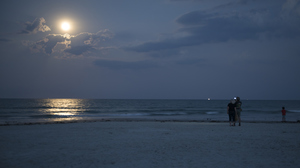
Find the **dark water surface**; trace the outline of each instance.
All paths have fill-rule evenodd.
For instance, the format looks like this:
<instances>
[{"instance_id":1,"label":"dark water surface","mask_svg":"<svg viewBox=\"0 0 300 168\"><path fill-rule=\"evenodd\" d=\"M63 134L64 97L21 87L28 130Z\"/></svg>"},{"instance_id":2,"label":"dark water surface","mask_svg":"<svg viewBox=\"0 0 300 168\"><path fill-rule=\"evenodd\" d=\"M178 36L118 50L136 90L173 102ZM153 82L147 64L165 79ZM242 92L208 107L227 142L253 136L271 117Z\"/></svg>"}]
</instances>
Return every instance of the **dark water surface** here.
<instances>
[{"instance_id":1,"label":"dark water surface","mask_svg":"<svg viewBox=\"0 0 300 168\"><path fill-rule=\"evenodd\" d=\"M108 99L0 99L0 124L15 123L43 122L62 121L110 118L127 118L160 119L177 119L200 120L205 120L228 121L227 110L228 100L154 100ZM300 100L242 100L242 119L245 121L281 121L281 107L285 105L287 112L287 121L295 121L300 120Z\"/></svg>"}]
</instances>

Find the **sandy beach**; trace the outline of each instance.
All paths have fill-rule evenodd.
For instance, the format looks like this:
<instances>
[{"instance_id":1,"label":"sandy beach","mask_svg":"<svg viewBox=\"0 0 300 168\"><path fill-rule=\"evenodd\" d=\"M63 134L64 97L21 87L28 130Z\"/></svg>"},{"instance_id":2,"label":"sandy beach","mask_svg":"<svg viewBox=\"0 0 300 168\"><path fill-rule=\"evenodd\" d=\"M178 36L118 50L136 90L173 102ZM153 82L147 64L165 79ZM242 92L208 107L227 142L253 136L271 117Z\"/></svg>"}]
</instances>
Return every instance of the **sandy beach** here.
<instances>
[{"instance_id":1,"label":"sandy beach","mask_svg":"<svg viewBox=\"0 0 300 168\"><path fill-rule=\"evenodd\" d=\"M243 123L242 126L230 127L228 123L224 122L217 123L213 122L177 122L145 121L112 121L110 122L94 122L59 124L15 125L7 126L0 126L0 145L1 149L0 158L0 163L1 167L105 167L197 167L300 167L300 123Z\"/></svg>"}]
</instances>

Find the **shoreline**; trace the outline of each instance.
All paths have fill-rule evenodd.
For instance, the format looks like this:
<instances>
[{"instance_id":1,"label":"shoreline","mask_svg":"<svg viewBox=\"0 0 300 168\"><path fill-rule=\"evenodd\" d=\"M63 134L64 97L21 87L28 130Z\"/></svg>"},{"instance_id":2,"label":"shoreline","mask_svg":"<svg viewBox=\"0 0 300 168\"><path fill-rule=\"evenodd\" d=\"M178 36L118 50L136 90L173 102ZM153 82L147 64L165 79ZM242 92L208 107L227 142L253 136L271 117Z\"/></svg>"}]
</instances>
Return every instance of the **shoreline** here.
<instances>
[{"instance_id":1,"label":"shoreline","mask_svg":"<svg viewBox=\"0 0 300 168\"><path fill-rule=\"evenodd\" d=\"M2 123L1 122L0 127L3 126L24 125L38 125L57 124L61 124L80 123L84 123L103 122L186 122L205 123L229 123L229 121L223 120L212 120L206 119L208 120L199 119L201 120L191 119L168 119L164 118L160 119L154 118L155 119L147 118L103 118L99 119L88 119L72 120L52 121L47 121L27 122L10 122ZM247 120L240 122L243 123L292 123L296 124L299 123L300 125L300 120L294 121L284 121L286 122L281 121L263 120ZM238 123L238 121L235 122Z\"/></svg>"}]
</instances>

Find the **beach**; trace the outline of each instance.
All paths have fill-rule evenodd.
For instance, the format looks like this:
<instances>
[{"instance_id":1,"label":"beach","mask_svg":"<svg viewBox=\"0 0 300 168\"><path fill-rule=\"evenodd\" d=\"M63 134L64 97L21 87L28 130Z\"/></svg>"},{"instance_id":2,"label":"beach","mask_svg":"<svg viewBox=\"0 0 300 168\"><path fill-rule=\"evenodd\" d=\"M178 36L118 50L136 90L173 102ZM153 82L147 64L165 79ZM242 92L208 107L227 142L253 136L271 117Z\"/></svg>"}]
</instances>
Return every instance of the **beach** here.
<instances>
[{"instance_id":1,"label":"beach","mask_svg":"<svg viewBox=\"0 0 300 168\"><path fill-rule=\"evenodd\" d=\"M299 167L300 163L299 159L300 153L300 123L242 123L242 126L230 127L227 122L199 122L145 121L100 121L94 122L24 125L20 125L0 126L0 134L1 155L0 163L1 167L150 167L231 167L235 166L242 167Z\"/></svg>"}]
</instances>

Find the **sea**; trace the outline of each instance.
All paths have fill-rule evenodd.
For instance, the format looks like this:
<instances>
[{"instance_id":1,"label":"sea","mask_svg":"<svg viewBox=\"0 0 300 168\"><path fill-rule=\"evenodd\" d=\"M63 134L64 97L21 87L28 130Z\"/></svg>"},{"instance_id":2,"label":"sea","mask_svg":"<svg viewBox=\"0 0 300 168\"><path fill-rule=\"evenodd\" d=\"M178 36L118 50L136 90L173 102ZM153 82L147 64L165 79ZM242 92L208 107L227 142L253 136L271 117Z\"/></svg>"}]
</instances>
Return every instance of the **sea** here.
<instances>
[{"instance_id":1,"label":"sea","mask_svg":"<svg viewBox=\"0 0 300 168\"><path fill-rule=\"evenodd\" d=\"M68 99L0 99L0 125L21 124L47 123L81 121L91 121L116 119L133 120L153 120L204 121L228 121L227 108L229 100L196 100L152 99ZM291 122L300 122L300 100L242 100L242 108L241 117L242 121L271 121L280 122L282 118L281 110L283 105L287 111L286 117L286 121Z\"/></svg>"}]
</instances>

